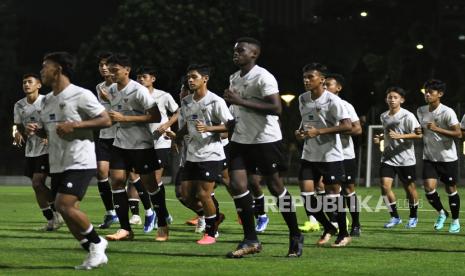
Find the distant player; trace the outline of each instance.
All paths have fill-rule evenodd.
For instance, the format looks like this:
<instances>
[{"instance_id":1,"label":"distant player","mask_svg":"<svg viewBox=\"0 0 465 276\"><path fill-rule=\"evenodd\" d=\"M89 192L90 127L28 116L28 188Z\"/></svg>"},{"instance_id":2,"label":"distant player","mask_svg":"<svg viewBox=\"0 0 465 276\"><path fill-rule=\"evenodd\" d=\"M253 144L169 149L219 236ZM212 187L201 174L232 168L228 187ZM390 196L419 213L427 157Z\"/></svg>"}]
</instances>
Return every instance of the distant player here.
<instances>
[{"instance_id":1,"label":"distant player","mask_svg":"<svg viewBox=\"0 0 465 276\"><path fill-rule=\"evenodd\" d=\"M42 82L52 88L52 92L46 95L41 109L40 122L27 124L29 135L41 133L41 123L45 129L49 144L49 160L52 179L52 187L57 190L55 205L57 211L61 213L69 229L73 235L89 253L83 263L75 268L88 270L106 264L108 259L105 253L107 246L107 241L98 235L85 213L80 210L79 206L85 194L90 181L96 174L96 157L92 129L108 127L111 123L109 116L92 92L71 83L70 79L74 73L75 63L74 57L65 52L53 52L44 56L41 73Z\"/></svg>"},{"instance_id":2,"label":"distant player","mask_svg":"<svg viewBox=\"0 0 465 276\"><path fill-rule=\"evenodd\" d=\"M410 213L408 222L405 228L416 228L418 220L417 214L418 204L418 197L415 184L416 176L415 166L416 162L413 139L421 139L422 135L418 134L421 129L420 125L413 113L402 108L401 105L405 100L405 91L399 87L391 87L386 90L386 100L389 110L381 114L380 119L384 130L384 134L374 138L375 145L381 142L379 141L384 139L384 150L382 154L380 170L381 184L381 191L391 216L390 221L383 226L391 229L402 222L397 210L396 197L392 189L392 185L396 175L398 176L404 187L409 204Z\"/></svg>"},{"instance_id":3,"label":"distant player","mask_svg":"<svg viewBox=\"0 0 465 276\"><path fill-rule=\"evenodd\" d=\"M114 208L113 199L109 179L109 166L111 155L111 150L115 135L116 125L113 125L107 128L104 128L99 131L99 136L95 143L97 162L97 174L98 190L106 211L103 222L98 228L107 229L114 223L119 221ZM99 72L104 81L96 85L97 96L100 102L105 108L107 112L110 111L110 100L113 96L109 94L109 89L113 82L112 76L109 70L107 62L108 59L113 53L104 51L97 54Z\"/></svg>"},{"instance_id":4,"label":"distant player","mask_svg":"<svg viewBox=\"0 0 465 276\"><path fill-rule=\"evenodd\" d=\"M441 99L444 95L446 91L446 84L440 80L432 79L425 82L424 86L427 105L418 108L417 113L423 132L423 142L424 146L423 155L423 171L424 187L428 201L439 214L434 227L435 230L441 230L449 214L444 208L436 190L437 186L438 178L445 184L445 188L449 198L449 203L452 219L449 228L449 233L458 233L460 230L459 215L460 205L460 198L456 187L458 178L458 160L457 151L454 139L461 137L460 124L454 110L440 103Z\"/></svg>"},{"instance_id":5,"label":"distant player","mask_svg":"<svg viewBox=\"0 0 465 276\"><path fill-rule=\"evenodd\" d=\"M27 96L15 103L14 110L14 122L17 130L14 135L14 141L17 146L21 146L25 143L25 150L26 162L25 175L31 179L37 202L41 210L43 215L47 219L47 224L41 229L47 231L53 231L59 228L63 222L61 215L55 211L53 206L54 196L49 188L45 184L46 179L49 172L49 160L47 140L35 135L27 135L25 131L25 126L29 123L37 123L40 119L40 114L44 97L43 95L39 94L39 90L42 84L39 76L35 74L30 73L23 76L23 91Z\"/></svg>"}]
</instances>

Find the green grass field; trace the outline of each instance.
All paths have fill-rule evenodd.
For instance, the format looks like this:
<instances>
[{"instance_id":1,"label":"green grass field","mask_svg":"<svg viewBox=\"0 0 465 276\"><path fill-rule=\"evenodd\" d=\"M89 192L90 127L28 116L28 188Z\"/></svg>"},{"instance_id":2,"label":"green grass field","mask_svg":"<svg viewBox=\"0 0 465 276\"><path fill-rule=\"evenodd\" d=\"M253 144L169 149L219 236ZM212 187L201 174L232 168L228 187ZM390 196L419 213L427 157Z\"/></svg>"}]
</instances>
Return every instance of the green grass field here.
<instances>
[{"instance_id":1,"label":"green grass field","mask_svg":"<svg viewBox=\"0 0 465 276\"><path fill-rule=\"evenodd\" d=\"M465 273L463 262L465 258L465 234L451 234L447 232L448 225L440 232L435 232L432 228L436 216L422 195L422 205L419 211L419 226L415 229L404 229L409 210L404 208L399 211L405 224L389 231L381 227L389 218L385 209L378 212L361 212L362 237L356 239L346 248L319 248L314 245L321 233L305 233L304 255L296 260L283 257L287 253L288 241L287 229L279 213L270 213L270 223L266 232L260 235L264 248L260 254L241 259L226 259L225 254L236 246L242 235L241 226L237 224L234 205L223 187L218 188L216 193L222 210L226 215L226 221L221 225L219 242L210 246L198 246L195 242L199 237L192 227L184 224L185 220L195 215L175 200L173 186L167 186L168 207L175 220L170 229L170 241L165 243L159 243L154 240L154 234L144 235L141 225L135 228L135 242L110 242L108 252L109 264L89 273L107 275L135 275L140 274L177 275L182 274L201 275L281 275L285 274L316 275L330 274L337 275L413 275L448 275ZM26 274L31 275L70 275L88 273L74 270L73 266L81 263L86 254L72 237L65 226L57 232L46 233L35 230L44 224L44 220L35 202L32 188L19 186L0 186L0 275ZM86 211L94 225L99 224L104 213L102 204L95 186L90 186L81 208ZM373 209L378 202L379 192L377 188L366 189L361 187L357 193L362 196L372 195L375 197L368 203ZM305 218L303 207L298 208L298 218L301 223ZM101 235L112 233L118 226L113 226L111 230L99 231ZM298 195L297 186L288 188L293 195ZM400 200L405 197L401 190L395 190ZM442 192L443 203L448 207L447 196Z\"/></svg>"}]
</instances>

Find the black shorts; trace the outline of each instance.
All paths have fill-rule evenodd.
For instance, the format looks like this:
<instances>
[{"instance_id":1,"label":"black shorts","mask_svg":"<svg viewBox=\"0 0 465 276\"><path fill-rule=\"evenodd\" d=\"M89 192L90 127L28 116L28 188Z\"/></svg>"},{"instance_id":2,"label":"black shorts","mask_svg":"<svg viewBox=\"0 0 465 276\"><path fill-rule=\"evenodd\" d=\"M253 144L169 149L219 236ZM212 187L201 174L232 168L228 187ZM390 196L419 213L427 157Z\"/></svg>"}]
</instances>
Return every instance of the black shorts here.
<instances>
[{"instance_id":1,"label":"black shorts","mask_svg":"<svg viewBox=\"0 0 465 276\"><path fill-rule=\"evenodd\" d=\"M225 155L226 158L223 161L223 170L228 168L229 167L230 153L230 143L227 144L227 145L223 147Z\"/></svg>"},{"instance_id":2,"label":"black shorts","mask_svg":"<svg viewBox=\"0 0 465 276\"><path fill-rule=\"evenodd\" d=\"M286 171L285 161L282 141L277 141L277 142L257 144L242 144L234 142L229 143L230 147L229 152L230 150L229 171L237 170L245 170L250 174L256 173L257 168L264 175L271 175L275 173Z\"/></svg>"},{"instance_id":3,"label":"black shorts","mask_svg":"<svg viewBox=\"0 0 465 276\"><path fill-rule=\"evenodd\" d=\"M409 166L392 166L385 163L381 163L380 170L380 177L390 178L394 179L397 174L401 182L405 184L409 184L415 181L416 179L416 174L415 165Z\"/></svg>"},{"instance_id":4,"label":"black shorts","mask_svg":"<svg viewBox=\"0 0 465 276\"><path fill-rule=\"evenodd\" d=\"M341 184L347 185L356 183L355 182L355 181L357 173L357 163L355 158L353 159L345 159L343 162L345 177L344 182Z\"/></svg>"},{"instance_id":5,"label":"black shorts","mask_svg":"<svg viewBox=\"0 0 465 276\"><path fill-rule=\"evenodd\" d=\"M98 138L96 142L95 149L97 162L102 161L108 161L108 163L111 159L111 153L113 145L114 139L108 139Z\"/></svg>"},{"instance_id":6,"label":"black shorts","mask_svg":"<svg viewBox=\"0 0 465 276\"><path fill-rule=\"evenodd\" d=\"M156 153L156 158L157 156L156 162L159 164L160 168L167 168L170 166L170 162L171 158L170 159L171 148L162 148L158 149L155 149Z\"/></svg>"},{"instance_id":7,"label":"black shorts","mask_svg":"<svg viewBox=\"0 0 465 276\"><path fill-rule=\"evenodd\" d=\"M458 161L446 162L435 162L427 160L423 160L423 179L440 179L444 184L449 185L454 185L457 183L458 175Z\"/></svg>"},{"instance_id":8,"label":"black shorts","mask_svg":"<svg viewBox=\"0 0 465 276\"><path fill-rule=\"evenodd\" d=\"M327 162L310 162L306 160L301 160L301 165L299 173L299 181L309 180L313 180L315 184L319 183L322 176L323 178L323 182L325 185L336 184L342 184L345 178L344 174L344 170L343 161Z\"/></svg>"},{"instance_id":9,"label":"black shorts","mask_svg":"<svg viewBox=\"0 0 465 276\"><path fill-rule=\"evenodd\" d=\"M218 179L218 175L220 175L222 170L222 161L216 161L194 162L186 161L181 177L182 181L201 181L214 182Z\"/></svg>"},{"instance_id":10,"label":"black shorts","mask_svg":"<svg viewBox=\"0 0 465 276\"><path fill-rule=\"evenodd\" d=\"M160 169L159 163L154 160L159 160L156 156L156 152L154 148L144 149L124 149L114 146L112 148L112 154L110 162L110 169L115 170L120 170L133 171L138 174L147 174L159 169Z\"/></svg>"},{"instance_id":11,"label":"black shorts","mask_svg":"<svg viewBox=\"0 0 465 276\"><path fill-rule=\"evenodd\" d=\"M68 170L61 173L57 173L51 174L51 183L52 189L57 191L58 193L75 195L81 202L86 192L92 177L96 176L96 169L84 169L82 170Z\"/></svg>"},{"instance_id":12,"label":"black shorts","mask_svg":"<svg viewBox=\"0 0 465 276\"><path fill-rule=\"evenodd\" d=\"M44 174L49 174L49 154L45 154L40 156L34 157L26 157L26 165L24 173L24 175L32 179L33 175L33 174L37 173Z\"/></svg>"}]
</instances>

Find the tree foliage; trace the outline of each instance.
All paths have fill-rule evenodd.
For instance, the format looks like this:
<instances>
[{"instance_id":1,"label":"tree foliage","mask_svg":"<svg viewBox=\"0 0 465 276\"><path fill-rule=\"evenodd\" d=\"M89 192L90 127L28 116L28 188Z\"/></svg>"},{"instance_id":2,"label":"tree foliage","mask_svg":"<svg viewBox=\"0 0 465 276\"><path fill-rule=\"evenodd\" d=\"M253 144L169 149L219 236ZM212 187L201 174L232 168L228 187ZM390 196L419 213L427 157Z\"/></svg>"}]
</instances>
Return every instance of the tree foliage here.
<instances>
[{"instance_id":1,"label":"tree foliage","mask_svg":"<svg viewBox=\"0 0 465 276\"><path fill-rule=\"evenodd\" d=\"M235 70L231 61L233 43L235 39L241 36L251 36L260 37L262 30L262 25L258 17L231 1L205 0L126 0L121 2L119 9L114 17L108 18L108 22L90 42L83 44L80 51L81 65L80 71L81 81L90 85L95 84L98 80L96 69L95 53L101 50L108 50L116 52L124 52L130 56L134 67L145 65L154 65L159 71L158 81L161 87L167 89L178 89L178 81L189 63L208 63L214 67L214 72L210 83L210 87L220 92L227 84L229 74Z\"/></svg>"}]
</instances>

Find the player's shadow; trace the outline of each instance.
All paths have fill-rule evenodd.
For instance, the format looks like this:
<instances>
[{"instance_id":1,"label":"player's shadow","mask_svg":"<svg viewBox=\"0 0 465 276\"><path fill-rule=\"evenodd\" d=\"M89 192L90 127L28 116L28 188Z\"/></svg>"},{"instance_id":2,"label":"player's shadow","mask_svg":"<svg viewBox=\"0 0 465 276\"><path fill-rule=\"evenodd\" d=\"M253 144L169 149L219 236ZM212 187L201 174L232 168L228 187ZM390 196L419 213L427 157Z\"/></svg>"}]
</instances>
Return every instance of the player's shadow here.
<instances>
[{"instance_id":1,"label":"player's shadow","mask_svg":"<svg viewBox=\"0 0 465 276\"><path fill-rule=\"evenodd\" d=\"M59 270L66 269L74 270L76 269L72 266L46 266L36 265L38 266L30 265L14 265L0 264L0 269L20 270L26 270L24 269L31 270L40 270L59 269Z\"/></svg>"},{"instance_id":2,"label":"player's shadow","mask_svg":"<svg viewBox=\"0 0 465 276\"><path fill-rule=\"evenodd\" d=\"M106 253L111 254L116 254L114 253L124 254L148 256L152 255L153 256L161 256L182 257L209 257L207 258L216 257L223 257L226 255L224 254L212 254L214 253L208 254L203 253L183 252L146 252L148 251L140 252L134 251L114 250L114 249Z\"/></svg>"},{"instance_id":3,"label":"player's shadow","mask_svg":"<svg viewBox=\"0 0 465 276\"><path fill-rule=\"evenodd\" d=\"M68 240L70 239L69 235L63 236L64 237L50 236L27 236L23 235L21 236L5 235L0 235L0 239L4 239L2 238L9 239L19 239L26 240L24 239L39 240L58 240L56 239L63 240Z\"/></svg>"},{"instance_id":4,"label":"player's shadow","mask_svg":"<svg viewBox=\"0 0 465 276\"><path fill-rule=\"evenodd\" d=\"M346 248L370 249L370 250L383 251L406 251L421 252L434 253L432 252L439 253L465 253L465 249L457 250L435 248L424 248L406 247L402 247L394 246L390 247L372 246L364 246L350 245Z\"/></svg>"}]
</instances>

